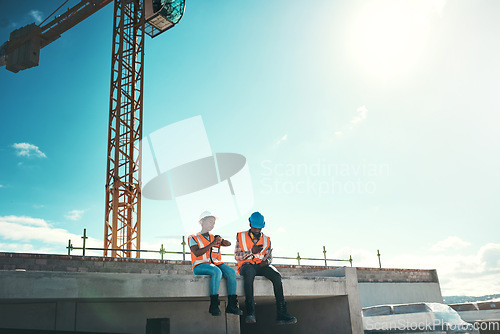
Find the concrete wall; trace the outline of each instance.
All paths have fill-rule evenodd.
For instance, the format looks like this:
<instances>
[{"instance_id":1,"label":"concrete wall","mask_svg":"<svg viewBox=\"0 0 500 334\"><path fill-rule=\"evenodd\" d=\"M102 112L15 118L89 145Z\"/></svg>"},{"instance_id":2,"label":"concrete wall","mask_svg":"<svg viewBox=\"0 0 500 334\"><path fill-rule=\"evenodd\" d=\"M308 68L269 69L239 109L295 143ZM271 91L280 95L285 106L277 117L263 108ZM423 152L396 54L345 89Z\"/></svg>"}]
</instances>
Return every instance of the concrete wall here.
<instances>
[{"instance_id":1,"label":"concrete wall","mask_svg":"<svg viewBox=\"0 0 500 334\"><path fill-rule=\"evenodd\" d=\"M415 302L443 302L437 274L436 270L400 269L388 269L362 268L357 270L361 307L365 307L386 304L410 303Z\"/></svg>"},{"instance_id":2,"label":"concrete wall","mask_svg":"<svg viewBox=\"0 0 500 334\"><path fill-rule=\"evenodd\" d=\"M55 299L60 300L87 299L112 300L128 300L143 299L202 298L208 300L210 276L204 275L152 275L120 273L81 273L0 271L0 300L19 301L36 299L41 300ZM347 285L345 277L283 277L283 286L285 295L293 298L320 297L347 295L350 287L354 288L355 281ZM254 284L254 297L273 297L273 288L271 282L263 277L256 277ZM237 295L243 296L243 277L237 277ZM219 296L227 296L225 279L222 280L219 292Z\"/></svg>"},{"instance_id":3,"label":"concrete wall","mask_svg":"<svg viewBox=\"0 0 500 334\"><path fill-rule=\"evenodd\" d=\"M415 302L443 302L437 274L435 270L401 269L356 268L357 286L359 292L361 308L371 306L386 304L408 303ZM345 273L355 268L340 267L342 268L328 269L317 272L304 272L300 275L308 277L344 277Z\"/></svg>"},{"instance_id":4,"label":"concrete wall","mask_svg":"<svg viewBox=\"0 0 500 334\"><path fill-rule=\"evenodd\" d=\"M275 324L275 317L276 311L274 303L257 303L256 312L257 323L253 324L244 324L244 317L241 317L241 334L260 333L286 334L299 333L336 333L340 334L351 333L351 320L349 312L348 301L347 296L337 296L318 299L296 300L288 302L287 305L290 313L297 317L299 320L297 324L292 326L281 326ZM302 319L311 319L308 321L302 321Z\"/></svg>"},{"instance_id":5,"label":"concrete wall","mask_svg":"<svg viewBox=\"0 0 500 334\"><path fill-rule=\"evenodd\" d=\"M358 283L359 289L361 308L365 307L378 305L389 304L409 303L416 302L433 302L442 303L443 301L440 288L438 283L427 282L423 283L419 282L415 282L409 283L405 282L389 283L380 282L378 283Z\"/></svg>"},{"instance_id":6,"label":"concrete wall","mask_svg":"<svg viewBox=\"0 0 500 334\"><path fill-rule=\"evenodd\" d=\"M127 333L134 334L145 333L146 319L157 318L170 318L171 333L200 333L199 329L191 324L207 324L217 333L240 333L259 332L267 333L264 329L272 329L273 333L285 332L290 333L318 332L323 333L362 333L361 307L379 304L430 301L442 301L436 270L391 269L282 265L275 265L282 274L284 289L290 313L299 318L298 324L291 326L276 326L274 322L276 317L272 285L269 281L257 276L255 283L256 308L258 323L253 325L238 323L238 316L213 317L208 314L208 296L209 276L193 276L190 262L162 260L128 259L37 254L0 253L0 333L2 328L31 328L73 331ZM240 306L244 305L242 278L238 274L238 291ZM223 281L219 291L220 296L227 296L225 285ZM210 333L206 325L201 332ZM227 300L223 297L222 308Z\"/></svg>"},{"instance_id":7,"label":"concrete wall","mask_svg":"<svg viewBox=\"0 0 500 334\"><path fill-rule=\"evenodd\" d=\"M239 317L234 315L223 315L219 317L206 316L208 307L208 301L92 301L55 301L51 302L30 302L0 303L0 320L1 328L90 332L113 333L138 333L145 334L147 319L162 318L170 318L170 333L239 333ZM221 306L225 306L225 302L221 302Z\"/></svg>"},{"instance_id":8,"label":"concrete wall","mask_svg":"<svg viewBox=\"0 0 500 334\"><path fill-rule=\"evenodd\" d=\"M361 282L428 282L439 283L437 274L436 270L416 269L405 269L383 268L382 269L376 268L358 268L358 281Z\"/></svg>"},{"instance_id":9,"label":"concrete wall","mask_svg":"<svg viewBox=\"0 0 500 334\"><path fill-rule=\"evenodd\" d=\"M200 333L199 325L203 325L201 333L240 333L239 317L231 315L213 318L208 312L208 288L210 280L209 276L115 273L16 271L0 271L0 328L8 328L122 333L133 334L145 333L146 319L159 318L169 318L171 325L171 333ZM360 333L362 326L361 313L355 268L348 268L344 277L283 277L283 284L286 298L290 306L290 311L299 317L299 325L287 326L288 331L300 332L305 328L313 327L321 328L320 332L330 332L329 327L334 326L339 333ZM268 280L262 277L257 277L254 284L259 320L260 324L274 324L275 319L274 300L272 285ZM242 278L238 276L238 294L243 295ZM317 322L330 313L330 322ZM221 295L226 295L225 283L219 290ZM222 308L224 308L226 299L222 298ZM317 305L317 311L310 306Z\"/></svg>"}]
</instances>

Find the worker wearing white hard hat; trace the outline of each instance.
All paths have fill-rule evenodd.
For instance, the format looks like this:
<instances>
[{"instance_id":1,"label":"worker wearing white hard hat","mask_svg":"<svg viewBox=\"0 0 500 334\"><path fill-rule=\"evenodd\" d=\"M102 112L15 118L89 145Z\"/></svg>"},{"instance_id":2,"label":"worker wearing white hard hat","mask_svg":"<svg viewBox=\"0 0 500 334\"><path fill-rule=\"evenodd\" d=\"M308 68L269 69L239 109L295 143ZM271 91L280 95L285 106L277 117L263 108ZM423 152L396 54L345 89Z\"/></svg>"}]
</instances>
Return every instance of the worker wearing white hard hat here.
<instances>
[{"instance_id":1,"label":"worker wearing white hard hat","mask_svg":"<svg viewBox=\"0 0 500 334\"><path fill-rule=\"evenodd\" d=\"M222 276L226 278L227 289L228 293L228 303L226 309L226 313L230 313L238 315L243 315L242 310L238 308L238 304L236 292L236 275L233 269L221 261L220 246L231 246L230 242L222 238L218 235L211 234L210 231L214 228L217 217L208 211L203 211L199 217L199 222L201 226L201 230L199 233L189 236L188 241L191 251L191 257L194 275L211 275L210 288L210 303L209 312L214 316L220 316L221 312L219 308L219 296L218 292Z\"/></svg>"}]
</instances>

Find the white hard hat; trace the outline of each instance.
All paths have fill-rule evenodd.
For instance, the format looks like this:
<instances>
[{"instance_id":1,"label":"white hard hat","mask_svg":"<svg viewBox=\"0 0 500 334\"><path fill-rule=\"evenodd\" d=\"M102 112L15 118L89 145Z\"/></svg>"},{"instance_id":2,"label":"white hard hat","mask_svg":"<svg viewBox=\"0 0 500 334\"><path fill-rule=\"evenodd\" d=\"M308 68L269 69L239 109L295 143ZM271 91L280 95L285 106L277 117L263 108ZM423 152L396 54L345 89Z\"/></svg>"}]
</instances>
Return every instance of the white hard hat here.
<instances>
[{"instance_id":1,"label":"white hard hat","mask_svg":"<svg viewBox=\"0 0 500 334\"><path fill-rule=\"evenodd\" d=\"M206 217L210 217L210 216L215 218L216 220L217 218L217 217L209 211L205 211L201 213L199 217L199 221L200 221Z\"/></svg>"}]
</instances>

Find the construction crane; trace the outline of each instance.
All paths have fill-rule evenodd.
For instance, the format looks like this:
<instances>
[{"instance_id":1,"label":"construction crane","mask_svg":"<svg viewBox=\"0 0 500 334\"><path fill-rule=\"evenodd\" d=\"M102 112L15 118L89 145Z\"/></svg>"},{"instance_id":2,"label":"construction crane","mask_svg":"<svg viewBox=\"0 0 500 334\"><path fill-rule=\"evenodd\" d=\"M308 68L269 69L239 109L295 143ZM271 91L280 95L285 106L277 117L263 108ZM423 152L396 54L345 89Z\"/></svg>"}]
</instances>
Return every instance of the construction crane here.
<instances>
[{"instance_id":1,"label":"construction crane","mask_svg":"<svg viewBox=\"0 0 500 334\"><path fill-rule=\"evenodd\" d=\"M175 26L183 16L186 0L114 0L114 14L109 114L105 207L104 248L104 256L121 257L132 257L133 250L140 257L141 233L141 151L140 142L142 138L144 59L144 45L145 33L153 38ZM0 66L6 65L6 69L15 73L38 65L40 50L57 39L66 31L112 2L113 0L89 0L80 2L46 24L31 24L13 31L8 41L0 47ZM49 18L68 2L68 0L52 13Z\"/></svg>"}]
</instances>

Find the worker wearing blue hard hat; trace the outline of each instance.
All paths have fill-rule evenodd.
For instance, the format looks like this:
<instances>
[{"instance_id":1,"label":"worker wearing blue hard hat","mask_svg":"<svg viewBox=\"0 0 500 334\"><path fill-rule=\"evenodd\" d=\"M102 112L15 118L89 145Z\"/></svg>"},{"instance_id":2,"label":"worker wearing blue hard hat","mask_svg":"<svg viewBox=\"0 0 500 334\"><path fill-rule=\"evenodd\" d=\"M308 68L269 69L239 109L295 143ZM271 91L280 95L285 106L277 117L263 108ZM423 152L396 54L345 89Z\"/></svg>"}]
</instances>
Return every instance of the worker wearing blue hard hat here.
<instances>
[{"instance_id":1,"label":"worker wearing blue hard hat","mask_svg":"<svg viewBox=\"0 0 500 334\"><path fill-rule=\"evenodd\" d=\"M271 265L272 259L271 239L261 231L265 226L265 220L263 215L259 212L253 212L249 218L250 229L236 234L235 257L238 263L237 269L244 279L245 302L246 312L245 323L256 323L253 285L255 276L264 276L272 282L273 286L277 309L277 324L293 324L297 322L296 318L292 316L287 312L286 303L284 297L281 275L275 267Z\"/></svg>"},{"instance_id":2,"label":"worker wearing blue hard hat","mask_svg":"<svg viewBox=\"0 0 500 334\"><path fill-rule=\"evenodd\" d=\"M265 227L265 223L264 216L259 212L254 212L249 218L250 226L254 228L261 229Z\"/></svg>"}]
</instances>

